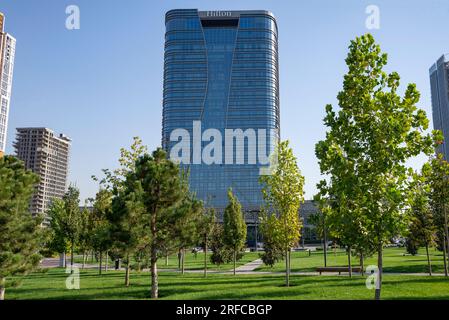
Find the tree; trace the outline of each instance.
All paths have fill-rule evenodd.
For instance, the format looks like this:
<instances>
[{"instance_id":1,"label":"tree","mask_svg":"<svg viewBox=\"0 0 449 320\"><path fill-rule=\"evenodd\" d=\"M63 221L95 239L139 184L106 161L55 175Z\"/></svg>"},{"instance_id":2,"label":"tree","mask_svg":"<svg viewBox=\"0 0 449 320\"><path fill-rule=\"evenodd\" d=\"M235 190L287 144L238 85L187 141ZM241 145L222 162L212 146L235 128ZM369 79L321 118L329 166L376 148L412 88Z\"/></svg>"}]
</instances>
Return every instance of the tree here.
<instances>
[{"instance_id":1,"label":"tree","mask_svg":"<svg viewBox=\"0 0 449 320\"><path fill-rule=\"evenodd\" d=\"M329 183L323 183L320 192L324 196L335 197L339 208L344 203L350 204L350 213L356 215L361 231L376 246L378 265L378 286L375 291L375 298L380 300L383 262L382 256L384 244L402 232L404 227L403 211L406 205L407 181L410 171L406 164L407 160L422 153L430 154L433 150L432 135L423 133L428 127L429 121L424 111L417 108L420 96L415 84L409 84L402 98L397 92L400 78L397 72L386 74L382 69L387 63L387 55L382 53L371 34L366 34L351 41L346 61L349 71L344 77L343 89L338 95L339 110L335 111L331 105L327 105L324 123L329 129L324 140L316 144L316 154L319 161L321 173L329 176Z\"/></svg>"},{"instance_id":2,"label":"tree","mask_svg":"<svg viewBox=\"0 0 449 320\"><path fill-rule=\"evenodd\" d=\"M283 141L277 145L273 156L273 160L277 157L277 165L270 175L261 176L260 181L262 185L262 193L265 204L263 210L266 216L272 215L274 220L270 222L275 231L274 232L276 236L272 238L277 248L281 248L286 259L286 286L290 285L290 254L291 250L298 242L300 238L300 231L302 226L298 214L301 203L304 201L304 194L303 190L304 184L304 179L298 167L296 158L293 154L293 150L289 146L289 141ZM262 225L271 220L262 219L261 224L262 231L268 229Z\"/></svg>"},{"instance_id":3,"label":"tree","mask_svg":"<svg viewBox=\"0 0 449 320\"><path fill-rule=\"evenodd\" d=\"M84 207L80 213L80 228L78 240L78 245L83 254L83 258L82 269L85 269L86 259L88 255L88 252L91 248L92 230L91 217L91 213L87 205L88 201L86 201Z\"/></svg>"},{"instance_id":4,"label":"tree","mask_svg":"<svg viewBox=\"0 0 449 320\"><path fill-rule=\"evenodd\" d=\"M355 184L345 185L349 182L345 179L341 179L344 183L333 184L339 188L327 189L321 183L317 185L322 193L325 190L324 196L333 194L327 198L327 205L322 209L327 211L327 215L326 219L331 236L339 241L340 244L346 246L348 261L348 265L349 277L352 277L352 249L357 248L361 254L361 261L363 265L363 252L367 250L367 246L369 246L369 238L368 238L362 222L363 218L355 200L357 192ZM345 191L353 191L353 198L348 198Z\"/></svg>"},{"instance_id":5,"label":"tree","mask_svg":"<svg viewBox=\"0 0 449 320\"><path fill-rule=\"evenodd\" d=\"M405 242L405 246L407 253L411 254L413 256L418 255L419 245L418 239L413 237L414 236L410 236L406 238Z\"/></svg>"},{"instance_id":6,"label":"tree","mask_svg":"<svg viewBox=\"0 0 449 320\"><path fill-rule=\"evenodd\" d=\"M118 250L121 256L123 256L126 264L125 281L125 286L129 286L130 282L130 266L131 258L139 249L144 244L149 242L146 217L144 215L144 209L137 195L134 191L135 183L131 174L127 180L122 189L114 189L114 196L112 199L111 210L107 215L109 226L111 240L114 248Z\"/></svg>"},{"instance_id":7,"label":"tree","mask_svg":"<svg viewBox=\"0 0 449 320\"><path fill-rule=\"evenodd\" d=\"M58 248L61 252L65 253L67 245L70 249L71 257L71 272L73 272L74 254L75 246L77 245L81 230L83 219L82 213L79 208L79 190L73 186L69 186L68 190L61 199L54 198L47 214L50 219L50 226L53 232L53 246Z\"/></svg>"},{"instance_id":8,"label":"tree","mask_svg":"<svg viewBox=\"0 0 449 320\"><path fill-rule=\"evenodd\" d=\"M108 220L112 207L112 192L107 189L100 189L97 193L95 198L93 202L92 217L92 247L95 251L99 253L99 274L102 275L103 261L103 255L111 246L112 241L110 231L110 225Z\"/></svg>"},{"instance_id":9,"label":"tree","mask_svg":"<svg viewBox=\"0 0 449 320\"><path fill-rule=\"evenodd\" d=\"M75 247L77 243L80 233L82 221L82 217L81 212L79 208L79 204L80 200L79 197L80 193L78 189L73 186L69 186L68 191L64 195L62 199L64 203L64 213L63 218L60 222L63 227L64 233L69 242L70 246L71 260L71 272L73 272L74 254Z\"/></svg>"},{"instance_id":10,"label":"tree","mask_svg":"<svg viewBox=\"0 0 449 320\"><path fill-rule=\"evenodd\" d=\"M223 264L230 262L233 258L233 253L232 249L227 246L223 240L224 238L224 232L223 225L219 224L215 224L214 231L211 237L210 244L210 248L212 252L210 259L211 263L216 265L219 267Z\"/></svg>"},{"instance_id":11,"label":"tree","mask_svg":"<svg viewBox=\"0 0 449 320\"><path fill-rule=\"evenodd\" d=\"M437 236L441 241L444 257L445 271L445 275L448 276L448 269L449 261L446 261L449 257L448 251L449 247L448 220L448 215L447 210L449 191L449 163L444 159L442 154L438 153L436 157L431 158L428 164L423 167L423 174L427 179L430 189L429 198L437 233ZM442 139L441 137L436 139L437 143L441 143Z\"/></svg>"},{"instance_id":12,"label":"tree","mask_svg":"<svg viewBox=\"0 0 449 320\"><path fill-rule=\"evenodd\" d=\"M239 252L243 249L245 245L247 232L247 228L243 214L241 209L241 205L237 198L233 193L231 187L228 191L228 197L229 203L224 211L223 221L224 237L223 239L225 244L232 248L233 252L233 268L234 276L236 273L236 268L237 252Z\"/></svg>"},{"instance_id":13,"label":"tree","mask_svg":"<svg viewBox=\"0 0 449 320\"><path fill-rule=\"evenodd\" d=\"M65 267L65 257L66 253L70 248L70 244L65 231L65 204L63 200L59 198L54 198L51 202L47 212L47 215L50 221L50 226L48 248L52 251L59 253L62 257L62 266Z\"/></svg>"},{"instance_id":14,"label":"tree","mask_svg":"<svg viewBox=\"0 0 449 320\"><path fill-rule=\"evenodd\" d=\"M429 246L433 245L435 237L436 229L434 224L432 211L430 205L429 195L430 189L424 174L415 173L410 189L410 207L408 211L409 224L408 227L408 235L406 245L407 251L413 255L417 253L420 245L425 245L429 275L432 275L432 269L429 251ZM427 171L430 169L428 164L424 164L423 171Z\"/></svg>"},{"instance_id":15,"label":"tree","mask_svg":"<svg viewBox=\"0 0 449 320\"><path fill-rule=\"evenodd\" d=\"M38 181L38 177L30 171L26 170L23 163L16 158L11 156L5 156L0 158L0 301L5 299L6 284L8 277L19 275L25 275L36 268L41 258L39 254L39 249L41 245L41 238L42 234L40 226L43 219L40 216L33 218L29 211L29 202L35 186Z\"/></svg>"},{"instance_id":16,"label":"tree","mask_svg":"<svg viewBox=\"0 0 449 320\"><path fill-rule=\"evenodd\" d=\"M323 240L323 250L324 266L327 267L327 253L328 231L328 215L329 207L324 204L319 202L319 197L317 197L318 203L319 204L318 211L309 217L309 222L315 226L315 231L318 236Z\"/></svg>"},{"instance_id":17,"label":"tree","mask_svg":"<svg viewBox=\"0 0 449 320\"><path fill-rule=\"evenodd\" d=\"M260 217L261 223L261 231L263 235L264 251L260 256L264 264L273 267L275 263L284 259L285 257L284 255L285 253L277 240L279 236L277 233L279 230L277 227L277 219L275 215L267 215L266 212L262 212Z\"/></svg>"},{"instance_id":18,"label":"tree","mask_svg":"<svg viewBox=\"0 0 449 320\"><path fill-rule=\"evenodd\" d=\"M179 204L171 209L172 213L170 219L164 224L168 227L167 234L169 235L167 241L173 241L178 249L181 269L182 274L184 274L185 268L185 251L187 247L192 247L198 243L200 235L199 230L201 218L203 211L203 204L201 201L197 200L194 194L189 192L183 198ZM182 187L187 190L189 186Z\"/></svg>"},{"instance_id":19,"label":"tree","mask_svg":"<svg viewBox=\"0 0 449 320\"><path fill-rule=\"evenodd\" d=\"M114 196L122 197L123 195L126 199L130 194L131 190L123 190L130 187L127 181L129 175L135 171L135 164L138 158L147 152L147 147L142 144L142 140L138 137L134 137L129 150L121 147L120 152L119 163L120 167L114 170L104 169L102 171L105 176L101 179L95 176L91 176L93 180L99 182L100 186L100 190L104 189L109 192ZM140 248L135 248L129 252L133 251L133 254L140 256L139 250L144 250L144 244L138 247ZM129 207L130 203L129 203L119 209L115 207L121 214L127 216L125 207ZM120 248L110 247L109 249L117 253L124 253L122 245ZM107 225L101 226L102 236L106 236L107 229L102 227ZM125 282L128 283L129 279L129 266L127 263L127 273ZM98 237L91 240L96 242L98 245ZM110 245L119 244L116 242L111 242ZM122 200L127 201L122 198L117 201L119 202ZM115 215L113 219L117 218L122 219ZM120 263L120 256L116 256L119 261ZM135 244L128 244L132 247ZM129 256L126 261L129 262ZM101 271L101 262L100 264L100 273ZM127 228L123 224L121 226ZM100 253L100 257L102 257L102 253ZM107 218L105 215L103 218ZM132 231L129 228L128 231ZM125 259L127 257L125 253Z\"/></svg>"},{"instance_id":20,"label":"tree","mask_svg":"<svg viewBox=\"0 0 449 320\"><path fill-rule=\"evenodd\" d=\"M170 214L170 209L178 205L187 193L186 184L183 180L179 170L179 166L168 159L165 152L160 147L150 155L146 154L142 156L136 161L135 170L135 178L141 191L139 195L149 222L150 235L150 252L151 274L151 298L158 298L158 279L157 268L158 254L164 247L172 223L170 219L166 219L167 214Z\"/></svg>"},{"instance_id":21,"label":"tree","mask_svg":"<svg viewBox=\"0 0 449 320\"><path fill-rule=\"evenodd\" d=\"M127 177L130 172L134 172L136 162L140 156L144 155L148 151L147 147L142 144L142 139L138 137L134 137L133 142L129 150L122 148L120 150L120 154L119 161L120 167L112 171L108 169L103 169L104 178L100 179L96 176L92 176L92 180L99 182L101 187L105 189L111 190L115 188L120 189L124 187L125 181Z\"/></svg>"},{"instance_id":22,"label":"tree","mask_svg":"<svg viewBox=\"0 0 449 320\"><path fill-rule=\"evenodd\" d=\"M208 248L209 242L215 229L216 221L216 214L215 209L211 208L205 208L202 216L199 221L198 230L204 253L204 277L207 277L207 258Z\"/></svg>"}]
</instances>

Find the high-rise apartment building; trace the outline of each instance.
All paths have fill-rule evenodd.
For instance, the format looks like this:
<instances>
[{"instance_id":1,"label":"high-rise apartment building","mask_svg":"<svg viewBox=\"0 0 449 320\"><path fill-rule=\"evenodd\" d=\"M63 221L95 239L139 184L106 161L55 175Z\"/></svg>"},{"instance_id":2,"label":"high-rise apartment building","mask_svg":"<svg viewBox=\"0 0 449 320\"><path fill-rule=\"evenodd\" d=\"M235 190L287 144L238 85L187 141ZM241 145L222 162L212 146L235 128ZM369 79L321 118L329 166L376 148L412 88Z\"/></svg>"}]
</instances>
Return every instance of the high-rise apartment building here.
<instances>
[{"instance_id":1,"label":"high-rise apartment building","mask_svg":"<svg viewBox=\"0 0 449 320\"><path fill-rule=\"evenodd\" d=\"M0 157L5 153L8 124L8 120L10 103L12 83L16 40L10 35L4 31L4 25L5 19L4 15L0 11Z\"/></svg>"},{"instance_id":2,"label":"high-rise apartment building","mask_svg":"<svg viewBox=\"0 0 449 320\"><path fill-rule=\"evenodd\" d=\"M34 215L46 212L53 198L61 198L66 191L71 140L63 134L55 135L53 131L47 128L17 128L17 135L14 145L16 152L16 156L24 162L27 169L30 169L40 177L40 181L32 198L30 206L30 212Z\"/></svg>"},{"instance_id":3,"label":"high-rise apartment building","mask_svg":"<svg viewBox=\"0 0 449 320\"><path fill-rule=\"evenodd\" d=\"M180 161L183 168L188 168L190 188L209 206L222 211L228 203L227 190L231 187L246 212L259 210L262 203L261 187L259 181L262 168L267 165L267 157L279 138L279 99L278 32L275 17L268 11L199 11L195 9L179 9L166 12L163 118L162 145L171 157Z\"/></svg>"}]
</instances>

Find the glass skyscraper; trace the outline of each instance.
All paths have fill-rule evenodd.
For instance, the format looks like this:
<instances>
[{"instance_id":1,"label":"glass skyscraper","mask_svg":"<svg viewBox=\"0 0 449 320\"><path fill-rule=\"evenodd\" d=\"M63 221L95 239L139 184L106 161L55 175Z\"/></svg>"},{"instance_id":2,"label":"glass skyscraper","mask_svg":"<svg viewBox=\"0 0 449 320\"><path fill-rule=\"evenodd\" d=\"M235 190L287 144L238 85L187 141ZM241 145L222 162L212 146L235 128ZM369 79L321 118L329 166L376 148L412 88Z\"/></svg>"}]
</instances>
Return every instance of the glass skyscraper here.
<instances>
[{"instance_id":1,"label":"glass skyscraper","mask_svg":"<svg viewBox=\"0 0 449 320\"><path fill-rule=\"evenodd\" d=\"M449 107L449 55L442 55L437 61L429 70L431 87L432 111L433 117L434 129L441 130L444 136L444 143L439 148L438 152L443 153L445 159L449 160Z\"/></svg>"},{"instance_id":2,"label":"glass skyscraper","mask_svg":"<svg viewBox=\"0 0 449 320\"><path fill-rule=\"evenodd\" d=\"M11 94L13 73L16 40L10 35L4 31L4 23L5 19L3 14L0 11L0 157L5 153L8 124L9 111Z\"/></svg>"},{"instance_id":3,"label":"glass skyscraper","mask_svg":"<svg viewBox=\"0 0 449 320\"><path fill-rule=\"evenodd\" d=\"M268 11L199 11L195 9L168 10L166 17L162 145L173 158L174 153L183 168L188 168L190 187L205 204L222 212L228 203L227 190L231 187L246 212L258 212L262 203L261 187L259 183L261 169L267 166L266 158L279 139L279 103L278 32L275 17Z\"/></svg>"}]
</instances>

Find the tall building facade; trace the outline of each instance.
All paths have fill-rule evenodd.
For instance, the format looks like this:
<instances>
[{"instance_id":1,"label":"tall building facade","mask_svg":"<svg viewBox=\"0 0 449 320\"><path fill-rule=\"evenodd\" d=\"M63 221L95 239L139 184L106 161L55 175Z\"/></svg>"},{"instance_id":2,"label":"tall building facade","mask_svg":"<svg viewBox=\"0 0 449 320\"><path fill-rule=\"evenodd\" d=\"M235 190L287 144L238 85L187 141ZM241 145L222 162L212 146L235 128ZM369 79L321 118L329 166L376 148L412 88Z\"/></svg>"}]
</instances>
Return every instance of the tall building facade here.
<instances>
[{"instance_id":1,"label":"tall building facade","mask_svg":"<svg viewBox=\"0 0 449 320\"><path fill-rule=\"evenodd\" d=\"M27 169L31 170L39 176L40 180L33 195L30 205L30 210L33 216L38 214L45 213L53 198L62 198L67 188L67 181L71 140L63 134L55 135L53 131L47 128L17 128L17 135L14 145L16 152L16 156L24 162ZM44 224L49 222L44 220Z\"/></svg>"},{"instance_id":2,"label":"tall building facade","mask_svg":"<svg viewBox=\"0 0 449 320\"><path fill-rule=\"evenodd\" d=\"M7 131L11 93L13 73L16 41L13 37L4 31L4 25L5 19L4 15L0 11L0 157L4 154L6 146Z\"/></svg>"},{"instance_id":3,"label":"tall building facade","mask_svg":"<svg viewBox=\"0 0 449 320\"><path fill-rule=\"evenodd\" d=\"M443 144L439 148L438 152L442 153L447 161L449 158L449 83L449 55L442 55L432 66L429 71L431 88L432 112L433 117L434 129L440 130L443 132L444 140Z\"/></svg>"},{"instance_id":4,"label":"tall building facade","mask_svg":"<svg viewBox=\"0 0 449 320\"><path fill-rule=\"evenodd\" d=\"M267 165L267 158L279 139L279 107L278 33L276 20L269 11L199 11L195 9L179 9L166 12L166 19L162 141L163 148L174 158L179 160L183 168L188 169L190 188L209 207L214 207L221 213L228 203L227 190L231 187L246 212L257 212L263 202L259 180L261 169Z\"/></svg>"}]
</instances>

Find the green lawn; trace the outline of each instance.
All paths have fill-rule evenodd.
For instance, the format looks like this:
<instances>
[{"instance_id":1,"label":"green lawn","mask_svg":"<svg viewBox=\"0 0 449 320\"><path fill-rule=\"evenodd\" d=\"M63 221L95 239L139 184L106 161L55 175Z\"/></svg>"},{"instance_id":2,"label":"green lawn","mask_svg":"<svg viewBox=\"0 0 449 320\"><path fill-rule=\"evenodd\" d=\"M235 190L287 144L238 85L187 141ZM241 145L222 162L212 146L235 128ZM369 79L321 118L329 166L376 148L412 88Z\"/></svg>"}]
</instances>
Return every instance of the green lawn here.
<instances>
[{"instance_id":1,"label":"green lawn","mask_svg":"<svg viewBox=\"0 0 449 320\"><path fill-rule=\"evenodd\" d=\"M425 250L420 250L418 255L414 256L409 255L405 255L405 248L386 248L384 251L384 272L405 273L425 273L428 271L427 266L427 259L425 254ZM324 266L323 251L312 252L310 257L307 252L292 252L292 257L291 264L292 272L301 272L314 271L317 266ZM347 254L344 251L338 250L335 255L332 250L328 252L327 266L348 266ZM436 273L444 273L443 254L431 248L432 270ZM265 266L258 267L257 271L281 271L285 270L285 262L279 262L272 268ZM366 258L365 266L377 264L377 256ZM359 265L359 260L353 257L352 264Z\"/></svg>"},{"instance_id":2,"label":"green lawn","mask_svg":"<svg viewBox=\"0 0 449 320\"><path fill-rule=\"evenodd\" d=\"M188 274L182 275L178 273L160 272L160 299L311 299L372 299L374 292L365 288L365 277L357 276L351 279L346 276L291 276L292 287L287 288L283 286L284 280L283 275L230 275L210 274L206 280L201 274ZM124 279L124 273L119 271L111 271L99 276L95 270L81 270L80 290L67 290L65 286L66 274L63 269L52 269L44 273L35 273L28 276L24 279L20 287L8 288L6 292L6 299L149 299L150 279L149 272L131 273L131 286L127 288L123 286ZM386 275L384 279L382 298L387 299L449 299L449 279L442 277Z\"/></svg>"},{"instance_id":3,"label":"green lawn","mask_svg":"<svg viewBox=\"0 0 449 320\"><path fill-rule=\"evenodd\" d=\"M191 253L186 253L185 258L185 270L199 270L204 268L204 255L202 252L195 255ZM178 269L178 258L177 254L169 255L168 264L166 264L166 259L161 257L158 261L158 269ZM237 266L243 265L255 260L259 258L259 254L255 252L248 252L244 254L241 260L237 262ZM213 270L227 271L233 268L233 262L224 264L219 267L210 263L210 253L208 253L208 269ZM76 256L74 260L77 263L82 263L82 257ZM92 263L90 256L86 263L89 264L97 264L96 260ZM108 266L113 269L114 262L109 260Z\"/></svg>"}]
</instances>

